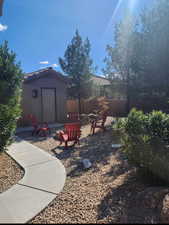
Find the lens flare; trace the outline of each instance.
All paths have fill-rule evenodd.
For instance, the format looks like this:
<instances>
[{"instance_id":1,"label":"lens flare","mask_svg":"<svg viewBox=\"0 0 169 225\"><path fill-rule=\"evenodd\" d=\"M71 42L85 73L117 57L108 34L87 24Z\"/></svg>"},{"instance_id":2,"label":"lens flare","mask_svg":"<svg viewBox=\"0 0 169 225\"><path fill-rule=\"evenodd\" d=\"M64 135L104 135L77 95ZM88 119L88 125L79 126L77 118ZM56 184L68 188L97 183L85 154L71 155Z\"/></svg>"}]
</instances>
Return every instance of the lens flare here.
<instances>
[{"instance_id":1,"label":"lens flare","mask_svg":"<svg viewBox=\"0 0 169 225\"><path fill-rule=\"evenodd\" d=\"M103 35L104 37L108 31L109 31L112 26L113 22L116 17L118 11L119 11L122 4L123 0L119 0L115 9L113 12L113 13L110 19L105 31Z\"/></svg>"},{"instance_id":2,"label":"lens flare","mask_svg":"<svg viewBox=\"0 0 169 225\"><path fill-rule=\"evenodd\" d=\"M113 12L113 13L109 21L104 33L103 34L104 38L105 37L107 33L111 30L112 30L115 19L117 22L117 17L120 13L123 8L126 11L124 12L129 12L130 14L134 12L136 10L137 6L138 0L119 0L115 9Z\"/></svg>"},{"instance_id":3,"label":"lens flare","mask_svg":"<svg viewBox=\"0 0 169 225\"><path fill-rule=\"evenodd\" d=\"M132 12L135 10L135 9L137 5L138 1L139 0L127 0L129 1L128 5L131 13Z\"/></svg>"}]
</instances>

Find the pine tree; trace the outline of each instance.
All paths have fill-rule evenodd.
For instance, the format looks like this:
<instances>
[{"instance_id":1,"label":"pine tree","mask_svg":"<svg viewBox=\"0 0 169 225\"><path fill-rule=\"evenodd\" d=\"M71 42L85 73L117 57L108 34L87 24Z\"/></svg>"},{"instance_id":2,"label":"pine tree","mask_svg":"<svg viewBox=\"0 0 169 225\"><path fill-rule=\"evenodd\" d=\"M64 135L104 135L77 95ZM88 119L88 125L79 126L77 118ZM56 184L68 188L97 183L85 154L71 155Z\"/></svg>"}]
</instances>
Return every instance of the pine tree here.
<instances>
[{"instance_id":1,"label":"pine tree","mask_svg":"<svg viewBox=\"0 0 169 225\"><path fill-rule=\"evenodd\" d=\"M167 104L169 97L169 62L168 64L169 53L169 0L163 0L160 1L156 0L150 8L145 8L140 14L133 18L130 15L124 18L121 22L116 25L114 40L114 45L107 47L107 55L105 61L104 73L109 77L112 82L112 90L116 89L120 92L125 93L127 100L127 104L126 108L128 113L130 106L130 102L134 102L138 101L142 102L149 101L150 109L154 109L152 108L167 110ZM157 103L155 107L153 104L154 100Z\"/></svg>"},{"instance_id":2,"label":"pine tree","mask_svg":"<svg viewBox=\"0 0 169 225\"><path fill-rule=\"evenodd\" d=\"M108 54L104 61L106 65L105 69L103 69L104 74L108 77L111 82L112 86L112 90L116 91L117 92L121 92L121 94L126 96L127 99L126 110L129 113L130 105L132 89L132 81L137 71L137 59L138 54L137 47L137 24L131 14L127 14L124 19L124 20L117 24L116 23L114 41L114 46L112 46L108 45L106 49Z\"/></svg>"},{"instance_id":3,"label":"pine tree","mask_svg":"<svg viewBox=\"0 0 169 225\"><path fill-rule=\"evenodd\" d=\"M84 41L82 39L77 30L70 44L68 45L64 55L64 58L59 58L59 63L64 73L70 77L72 81L72 83L68 91L69 96L78 99L79 105L79 113L81 113L81 98L86 98L90 95L91 91L92 82L90 81L91 75L93 71L92 64L93 63L90 57L90 53L91 47L88 38Z\"/></svg>"}]
</instances>

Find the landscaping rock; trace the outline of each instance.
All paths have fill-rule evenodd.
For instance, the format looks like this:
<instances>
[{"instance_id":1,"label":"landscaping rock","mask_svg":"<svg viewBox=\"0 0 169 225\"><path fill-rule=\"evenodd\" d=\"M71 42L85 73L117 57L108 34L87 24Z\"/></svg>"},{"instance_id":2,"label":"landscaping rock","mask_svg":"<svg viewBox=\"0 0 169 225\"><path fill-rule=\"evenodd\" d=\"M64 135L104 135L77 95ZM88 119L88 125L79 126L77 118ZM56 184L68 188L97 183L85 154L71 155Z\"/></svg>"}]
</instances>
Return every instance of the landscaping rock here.
<instances>
[{"instance_id":1,"label":"landscaping rock","mask_svg":"<svg viewBox=\"0 0 169 225\"><path fill-rule=\"evenodd\" d=\"M128 160L125 159L123 163L123 165L125 168L129 168Z\"/></svg>"},{"instance_id":2,"label":"landscaping rock","mask_svg":"<svg viewBox=\"0 0 169 225\"><path fill-rule=\"evenodd\" d=\"M87 169L91 167L92 165L92 164L89 159L85 159L83 160L82 161L83 165L85 169Z\"/></svg>"},{"instance_id":3,"label":"landscaping rock","mask_svg":"<svg viewBox=\"0 0 169 225\"><path fill-rule=\"evenodd\" d=\"M112 144L112 148L119 148L123 146L120 144Z\"/></svg>"},{"instance_id":4,"label":"landscaping rock","mask_svg":"<svg viewBox=\"0 0 169 225\"><path fill-rule=\"evenodd\" d=\"M163 199L166 194L169 193L169 189L162 187L150 187L145 183L140 181L136 175L136 168L130 167L123 152L118 148L112 150L111 143L120 143L120 140L117 135L113 135L112 129L106 132L98 131L96 135L89 136L90 130L90 125L82 126L82 137L80 141L81 145L80 146L76 145L72 151L66 151L58 146L58 153L56 156L61 159L67 171L67 176L66 183L63 190L53 202L43 211L34 218L30 223L51 223L64 224L62 223L77 224L115 224L119 223L138 224L158 224L161 211L161 208L157 209L156 207L162 205ZM59 143L52 138L47 140L34 142L32 143L50 153L53 153L52 148L56 150ZM87 158L92 164L90 169L84 169L82 161ZM153 198L157 199L154 202ZM144 194L146 198L144 201Z\"/></svg>"},{"instance_id":5,"label":"landscaping rock","mask_svg":"<svg viewBox=\"0 0 169 225\"><path fill-rule=\"evenodd\" d=\"M161 222L167 224L169 223L169 194L168 194L164 197L163 201L161 213Z\"/></svg>"},{"instance_id":6,"label":"landscaping rock","mask_svg":"<svg viewBox=\"0 0 169 225\"><path fill-rule=\"evenodd\" d=\"M145 208L153 209L158 208L159 210L162 206L162 202L164 197L169 191L169 189L162 187L151 187L147 188L143 191L137 196L137 200L138 204L143 204L141 205Z\"/></svg>"},{"instance_id":7,"label":"landscaping rock","mask_svg":"<svg viewBox=\"0 0 169 225\"><path fill-rule=\"evenodd\" d=\"M0 156L0 193L1 193L7 190L17 183L23 176L24 174L24 170L10 157L5 153L1 153Z\"/></svg>"}]
</instances>

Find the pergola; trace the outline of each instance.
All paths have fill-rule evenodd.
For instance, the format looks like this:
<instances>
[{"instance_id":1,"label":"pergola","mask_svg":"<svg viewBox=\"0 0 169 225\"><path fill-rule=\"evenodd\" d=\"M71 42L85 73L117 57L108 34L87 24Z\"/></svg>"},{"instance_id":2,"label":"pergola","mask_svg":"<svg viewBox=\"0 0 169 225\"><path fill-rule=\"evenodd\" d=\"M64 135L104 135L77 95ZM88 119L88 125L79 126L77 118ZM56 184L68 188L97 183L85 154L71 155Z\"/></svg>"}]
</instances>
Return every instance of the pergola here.
<instances>
[{"instance_id":1,"label":"pergola","mask_svg":"<svg viewBox=\"0 0 169 225\"><path fill-rule=\"evenodd\" d=\"M4 0L0 0L0 16L2 16L2 11Z\"/></svg>"}]
</instances>

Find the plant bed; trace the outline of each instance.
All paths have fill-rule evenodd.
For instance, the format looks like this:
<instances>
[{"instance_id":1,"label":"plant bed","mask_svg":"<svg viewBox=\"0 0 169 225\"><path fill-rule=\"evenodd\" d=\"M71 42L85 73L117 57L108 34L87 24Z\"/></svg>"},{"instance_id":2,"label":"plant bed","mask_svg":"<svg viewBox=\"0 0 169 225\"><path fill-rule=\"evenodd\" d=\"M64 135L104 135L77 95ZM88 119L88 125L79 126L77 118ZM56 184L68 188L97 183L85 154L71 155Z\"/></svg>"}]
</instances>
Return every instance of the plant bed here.
<instances>
[{"instance_id":1,"label":"plant bed","mask_svg":"<svg viewBox=\"0 0 169 225\"><path fill-rule=\"evenodd\" d=\"M58 146L59 142L50 137L43 140L32 141L31 143L41 148L60 159L66 168L67 174L66 182L63 190L51 204L28 223L41 223L96 223L149 223L153 222L158 223L160 220L161 209L157 207L161 203L164 196L169 190L165 187L152 187L150 183L146 182L143 182L135 169L126 163L124 159L124 154L121 148L116 149L112 149L112 143L120 143L120 137L110 129L108 127L106 132L98 131L94 136L89 136L90 126L82 126L82 131L81 144L66 150L62 147ZM88 158L92 164L91 168L85 170L80 164L82 159Z\"/></svg>"},{"instance_id":2,"label":"plant bed","mask_svg":"<svg viewBox=\"0 0 169 225\"><path fill-rule=\"evenodd\" d=\"M1 193L7 190L14 185L23 177L24 173L23 169L9 156L5 153L0 153L0 193Z\"/></svg>"}]
</instances>

